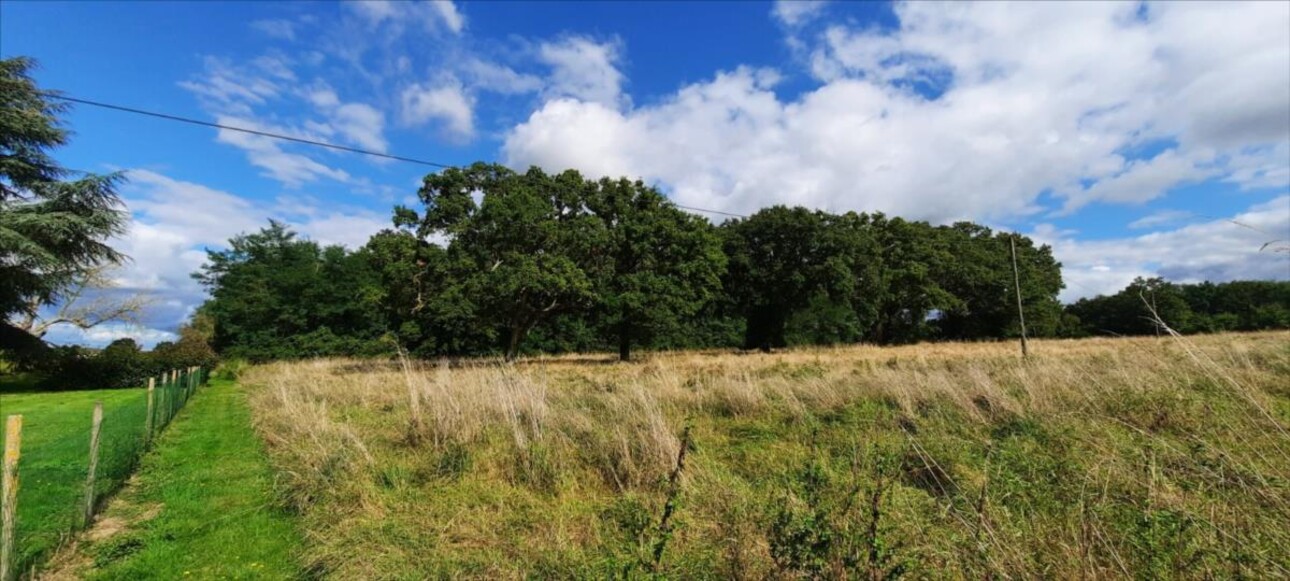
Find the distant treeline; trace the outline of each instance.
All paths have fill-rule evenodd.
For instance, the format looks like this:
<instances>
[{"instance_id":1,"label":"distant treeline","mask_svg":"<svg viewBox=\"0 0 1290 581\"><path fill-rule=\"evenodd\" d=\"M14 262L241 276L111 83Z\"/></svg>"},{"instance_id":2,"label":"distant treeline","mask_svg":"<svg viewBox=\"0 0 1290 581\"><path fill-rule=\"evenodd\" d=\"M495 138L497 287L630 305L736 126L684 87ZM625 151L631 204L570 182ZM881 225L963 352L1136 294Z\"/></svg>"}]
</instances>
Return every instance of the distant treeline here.
<instances>
[{"instance_id":1,"label":"distant treeline","mask_svg":"<svg viewBox=\"0 0 1290 581\"><path fill-rule=\"evenodd\" d=\"M427 176L419 193L422 208L395 207L393 227L378 233L356 251L300 239L280 223L231 239L228 250L208 252L208 261L195 276L212 294L198 314L213 323L212 345L223 355L259 360L327 355L386 354L399 347L420 356L617 350L625 360L633 349L732 347L763 349L805 344L877 343L1010 338L1019 333L1011 247L1015 249L1028 332L1033 336L1076 336L1087 327L1056 300L1063 287L1059 265L1048 246L1036 246L1030 239L967 222L938 226L875 214L840 214L777 206L716 225L676 207L655 189L635 180L588 180L572 170L552 175L535 168L521 174L499 165L480 163Z\"/></svg>"},{"instance_id":2,"label":"distant treeline","mask_svg":"<svg viewBox=\"0 0 1290 581\"><path fill-rule=\"evenodd\" d=\"M1065 308L1072 321L1078 321L1080 335L1141 335L1165 332L1153 315L1153 310L1165 325L1180 333L1205 333L1229 331L1248 331L1290 328L1290 281L1237 281L1224 283L1174 284L1160 278L1137 279L1115 295L1081 299Z\"/></svg>"}]
</instances>

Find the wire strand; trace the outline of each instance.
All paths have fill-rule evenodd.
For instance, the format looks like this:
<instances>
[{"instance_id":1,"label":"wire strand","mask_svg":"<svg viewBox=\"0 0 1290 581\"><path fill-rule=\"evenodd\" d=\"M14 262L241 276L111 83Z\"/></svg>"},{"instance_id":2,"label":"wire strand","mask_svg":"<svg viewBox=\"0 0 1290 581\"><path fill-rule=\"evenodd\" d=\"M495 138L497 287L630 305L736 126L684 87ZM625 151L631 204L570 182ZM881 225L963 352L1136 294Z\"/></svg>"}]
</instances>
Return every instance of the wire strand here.
<instances>
[{"instance_id":1,"label":"wire strand","mask_svg":"<svg viewBox=\"0 0 1290 581\"><path fill-rule=\"evenodd\" d=\"M384 153L345 146L327 142L296 137L270 132L205 121L193 118L130 107L70 96L55 92L42 92L47 97L75 103L195 125L245 133L259 136L355 153L445 169L458 166L404 156ZM746 219L748 215L681 205L673 203L678 208L686 210Z\"/></svg>"},{"instance_id":2,"label":"wire strand","mask_svg":"<svg viewBox=\"0 0 1290 581\"><path fill-rule=\"evenodd\" d=\"M54 93L44 93L48 97L76 103L185 123L240 132L299 143L329 148L337 150L373 156L446 169L456 166L425 160L361 149L320 141L257 130L204 121L192 118L111 104Z\"/></svg>"}]
</instances>

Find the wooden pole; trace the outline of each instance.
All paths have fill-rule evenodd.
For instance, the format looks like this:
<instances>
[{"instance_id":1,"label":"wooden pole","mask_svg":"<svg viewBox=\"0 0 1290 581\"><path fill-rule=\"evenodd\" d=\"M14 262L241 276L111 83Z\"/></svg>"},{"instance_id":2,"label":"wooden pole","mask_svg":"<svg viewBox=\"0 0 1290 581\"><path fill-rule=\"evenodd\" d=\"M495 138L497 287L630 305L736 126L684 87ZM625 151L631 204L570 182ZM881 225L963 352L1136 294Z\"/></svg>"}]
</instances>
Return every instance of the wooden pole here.
<instances>
[{"instance_id":1,"label":"wooden pole","mask_svg":"<svg viewBox=\"0 0 1290 581\"><path fill-rule=\"evenodd\" d=\"M154 424L154 393L156 378L152 377L148 378L147 395L147 411L145 435L145 442L150 442L153 434Z\"/></svg>"},{"instance_id":2,"label":"wooden pole","mask_svg":"<svg viewBox=\"0 0 1290 581\"><path fill-rule=\"evenodd\" d=\"M89 462L86 484L84 518L85 525L88 527L93 516L95 496L94 486L97 467L99 459L99 450L103 410L102 402L98 400L95 404L92 417L92 425L90 445Z\"/></svg>"},{"instance_id":3,"label":"wooden pole","mask_svg":"<svg viewBox=\"0 0 1290 581\"><path fill-rule=\"evenodd\" d=\"M19 485L18 468L21 446L22 415L9 415L6 424L6 438L3 459L3 471L2 490L0 490L0 528L0 581L9 581L17 576L14 568L15 550L14 546L17 497L17 490Z\"/></svg>"},{"instance_id":4,"label":"wooden pole","mask_svg":"<svg viewBox=\"0 0 1290 581\"><path fill-rule=\"evenodd\" d=\"M1012 264L1014 272L1014 287L1016 291L1016 296L1021 335L1020 341L1023 358L1028 356L1028 351L1025 320L1024 319L1024 312L1022 304L1022 297L1019 284L1019 272L1017 262L1015 244L1015 234L1010 239L1010 243L1012 259Z\"/></svg>"}]
</instances>

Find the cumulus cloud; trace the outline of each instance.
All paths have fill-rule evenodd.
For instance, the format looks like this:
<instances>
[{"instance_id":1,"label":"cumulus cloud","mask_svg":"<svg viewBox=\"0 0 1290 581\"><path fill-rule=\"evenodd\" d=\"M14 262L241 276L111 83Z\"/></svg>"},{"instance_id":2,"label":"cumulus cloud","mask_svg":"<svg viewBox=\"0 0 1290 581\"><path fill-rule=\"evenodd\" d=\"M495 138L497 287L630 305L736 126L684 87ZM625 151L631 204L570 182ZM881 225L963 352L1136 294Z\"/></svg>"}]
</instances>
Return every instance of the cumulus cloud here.
<instances>
[{"instance_id":1,"label":"cumulus cloud","mask_svg":"<svg viewBox=\"0 0 1290 581\"><path fill-rule=\"evenodd\" d=\"M646 106L632 107L606 97L611 91L557 92L507 135L502 150L507 163L642 177L661 184L682 204L743 213L778 202L835 210L879 210L932 221L1018 217L1042 212L1045 193L1072 209L1092 203L1136 203L1158 197L1182 183L1206 179L1226 180L1245 187L1286 188L1290 181L1285 162L1290 124L1290 5L1283 3L1164 3L1141 10L1137 4L989 3L938 4L914 2L895 6L899 27L889 30L833 25L813 40L810 63L820 85L793 97L776 94L773 74L749 67L723 72ZM1143 160L1130 153L1156 140L1177 144L1168 151Z\"/></svg>"},{"instance_id":2,"label":"cumulus cloud","mask_svg":"<svg viewBox=\"0 0 1290 581\"><path fill-rule=\"evenodd\" d=\"M615 107L626 104L626 97L622 94L623 74L618 70L619 42L598 42L586 37L571 36L558 41L541 43L537 50L537 59L552 69L545 92L547 98L558 98L569 97L584 101Z\"/></svg>"},{"instance_id":3,"label":"cumulus cloud","mask_svg":"<svg viewBox=\"0 0 1290 581\"><path fill-rule=\"evenodd\" d=\"M1256 205L1228 219L1217 219L1124 239L1080 240L1069 232L1057 232L1049 226L1041 226L1030 234L1036 240L1053 246L1055 256L1063 265L1063 277L1068 285L1061 298L1067 302L1088 295L1115 293L1137 276L1160 276L1176 282L1224 281L1242 279L1290 280L1290 255L1265 246L1269 241L1290 239L1290 196L1280 196L1268 202Z\"/></svg>"},{"instance_id":4,"label":"cumulus cloud","mask_svg":"<svg viewBox=\"0 0 1290 581\"><path fill-rule=\"evenodd\" d=\"M150 170L130 170L121 194L133 218L127 233L110 243L132 259L113 275L119 291L126 293L147 293L156 299L149 307L141 323L148 337L156 338L177 328L205 298L205 291L191 276L206 260L205 248L223 249L230 238L243 233L254 232L267 225L269 217L283 221L303 235L322 244L338 244L353 248L362 246L372 234L389 225L388 218L381 213L304 198L279 198L271 202L257 202L229 192L174 178ZM122 335L103 337L65 330L65 341L85 344L106 343Z\"/></svg>"},{"instance_id":5,"label":"cumulus cloud","mask_svg":"<svg viewBox=\"0 0 1290 581\"><path fill-rule=\"evenodd\" d=\"M1153 158L1134 160L1125 163L1117 174L1105 177L1088 187L1068 193L1063 212L1068 213L1095 201L1126 203L1143 203L1163 196L1169 189L1188 182L1199 181L1216 173L1215 168L1194 159L1187 159L1177 154L1175 150L1166 150Z\"/></svg>"},{"instance_id":6,"label":"cumulus cloud","mask_svg":"<svg viewBox=\"0 0 1290 581\"><path fill-rule=\"evenodd\" d=\"M404 122L413 125L419 125L434 120L441 121L451 135L463 139L473 136L474 128L473 98L467 94L459 81L454 78L445 78L441 83L434 85L413 84L405 89L401 95L402 114Z\"/></svg>"},{"instance_id":7,"label":"cumulus cloud","mask_svg":"<svg viewBox=\"0 0 1290 581\"><path fill-rule=\"evenodd\" d=\"M118 339L131 338L144 349L150 349L160 342L178 340L178 335L173 332L136 325L114 322L110 322L85 330L67 325L54 326L43 339L52 343L62 345L73 344L101 348Z\"/></svg>"}]
</instances>

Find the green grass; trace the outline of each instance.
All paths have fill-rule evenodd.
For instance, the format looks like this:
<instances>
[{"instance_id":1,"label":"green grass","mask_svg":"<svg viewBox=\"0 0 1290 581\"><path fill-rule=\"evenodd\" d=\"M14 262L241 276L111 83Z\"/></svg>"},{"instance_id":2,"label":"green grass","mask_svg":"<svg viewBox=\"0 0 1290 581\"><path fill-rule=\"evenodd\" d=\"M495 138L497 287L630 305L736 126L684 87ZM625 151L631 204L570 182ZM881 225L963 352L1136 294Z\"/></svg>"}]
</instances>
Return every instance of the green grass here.
<instances>
[{"instance_id":1,"label":"green grass","mask_svg":"<svg viewBox=\"0 0 1290 581\"><path fill-rule=\"evenodd\" d=\"M286 579L300 576L295 553L301 542L291 517L276 506L272 489L274 480L260 442L252 431L244 394L232 382L215 380L200 392L156 443L154 450L145 457L135 480L110 505L100 519L124 523L124 530L109 536L94 535L78 549L88 570L78 572L88 579L178 579L183 577L205 579Z\"/></svg>"},{"instance_id":2,"label":"green grass","mask_svg":"<svg viewBox=\"0 0 1290 581\"><path fill-rule=\"evenodd\" d=\"M146 392L141 389L97 390L48 393L0 394L0 417L20 413L23 417L16 534L17 570L25 570L59 545L81 523L88 458L92 410L96 401L103 402L104 410L96 488L100 495L118 487L131 471L141 447L146 421Z\"/></svg>"}]
</instances>

